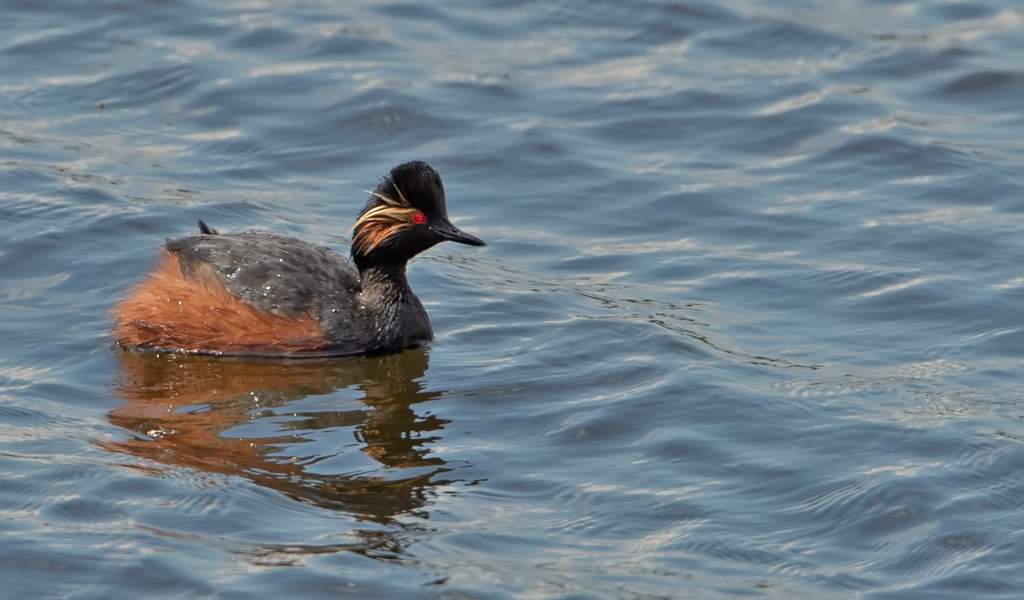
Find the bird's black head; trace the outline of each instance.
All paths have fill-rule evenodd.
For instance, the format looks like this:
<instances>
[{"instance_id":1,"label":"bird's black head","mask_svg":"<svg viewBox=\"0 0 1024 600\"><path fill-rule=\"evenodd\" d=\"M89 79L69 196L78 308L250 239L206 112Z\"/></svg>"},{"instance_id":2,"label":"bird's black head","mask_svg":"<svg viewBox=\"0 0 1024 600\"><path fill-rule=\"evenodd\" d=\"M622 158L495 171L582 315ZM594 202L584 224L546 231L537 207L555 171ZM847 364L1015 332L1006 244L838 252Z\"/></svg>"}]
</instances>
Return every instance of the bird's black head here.
<instances>
[{"instance_id":1,"label":"bird's black head","mask_svg":"<svg viewBox=\"0 0 1024 600\"><path fill-rule=\"evenodd\" d=\"M449 220L447 214L444 188L438 173L423 161L412 161L395 167L376 189L360 214L353 229L352 258L361 270L372 265L384 265L401 266L417 254L443 241L453 241L476 246L486 245L483 241L456 228Z\"/></svg>"}]
</instances>

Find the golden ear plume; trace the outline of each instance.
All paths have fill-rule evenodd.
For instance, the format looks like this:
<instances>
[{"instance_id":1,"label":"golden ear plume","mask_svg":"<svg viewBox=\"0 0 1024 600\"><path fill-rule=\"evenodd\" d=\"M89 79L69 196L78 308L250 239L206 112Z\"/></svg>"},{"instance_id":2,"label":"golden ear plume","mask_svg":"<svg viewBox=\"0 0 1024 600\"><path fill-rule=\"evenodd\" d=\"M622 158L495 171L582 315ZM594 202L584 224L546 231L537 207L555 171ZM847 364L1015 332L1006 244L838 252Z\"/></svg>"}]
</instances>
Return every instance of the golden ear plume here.
<instances>
[{"instance_id":1,"label":"golden ear plume","mask_svg":"<svg viewBox=\"0 0 1024 600\"><path fill-rule=\"evenodd\" d=\"M413 226L412 216L419 211L409 203L398 187L394 186L398 195L397 199L378 192L370 192L381 203L365 211L356 222L353 227L353 251L357 254L365 254L373 251L389 239L403 230Z\"/></svg>"}]
</instances>

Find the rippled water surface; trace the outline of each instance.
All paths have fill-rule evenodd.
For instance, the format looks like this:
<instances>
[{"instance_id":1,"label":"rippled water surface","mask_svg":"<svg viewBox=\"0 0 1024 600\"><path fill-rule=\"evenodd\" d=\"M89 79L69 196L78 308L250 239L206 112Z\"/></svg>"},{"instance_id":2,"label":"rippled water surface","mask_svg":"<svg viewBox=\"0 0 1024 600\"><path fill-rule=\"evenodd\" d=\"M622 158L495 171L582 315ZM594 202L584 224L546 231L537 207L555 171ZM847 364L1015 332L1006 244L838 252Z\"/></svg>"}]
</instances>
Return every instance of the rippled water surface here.
<instances>
[{"instance_id":1,"label":"rippled water surface","mask_svg":"<svg viewBox=\"0 0 1024 600\"><path fill-rule=\"evenodd\" d=\"M1024 9L1017 0L641 1L262 2L0 1L0 570L4 598L424 598L428 599L873 598L1019 598L1024 592L1024 327ZM162 240L194 232L198 217L227 233L257 227L346 251L353 218L382 174L409 159L427 160L443 174L455 223L490 242L486 249L444 244L417 259L409 275L439 334L431 347L382 357L287 362L126 353L112 345L108 309L155 263Z\"/></svg>"}]
</instances>

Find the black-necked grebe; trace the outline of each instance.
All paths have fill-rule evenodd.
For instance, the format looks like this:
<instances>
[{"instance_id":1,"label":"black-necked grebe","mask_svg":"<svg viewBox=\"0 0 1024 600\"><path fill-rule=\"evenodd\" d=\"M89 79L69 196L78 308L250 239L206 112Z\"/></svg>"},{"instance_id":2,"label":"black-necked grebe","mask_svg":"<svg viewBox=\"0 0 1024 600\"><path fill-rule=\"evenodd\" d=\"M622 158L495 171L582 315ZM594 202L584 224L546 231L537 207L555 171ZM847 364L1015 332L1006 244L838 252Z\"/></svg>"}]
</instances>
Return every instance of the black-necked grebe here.
<instances>
[{"instance_id":1,"label":"black-necked grebe","mask_svg":"<svg viewBox=\"0 0 1024 600\"><path fill-rule=\"evenodd\" d=\"M480 246L485 242L454 227L447 216L444 190L439 174L425 162L413 161L394 168L373 193L354 225L350 261L331 251L293 238L250 232L223 236L200 221L200 234L167 241L161 266L114 309L114 334L122 345L182 352L244 354L358 354L394 350L423 344L434 337L426 309L412 291L406 277L406 263L416 255L445 240Z\"/></svg>"}]
</instances>

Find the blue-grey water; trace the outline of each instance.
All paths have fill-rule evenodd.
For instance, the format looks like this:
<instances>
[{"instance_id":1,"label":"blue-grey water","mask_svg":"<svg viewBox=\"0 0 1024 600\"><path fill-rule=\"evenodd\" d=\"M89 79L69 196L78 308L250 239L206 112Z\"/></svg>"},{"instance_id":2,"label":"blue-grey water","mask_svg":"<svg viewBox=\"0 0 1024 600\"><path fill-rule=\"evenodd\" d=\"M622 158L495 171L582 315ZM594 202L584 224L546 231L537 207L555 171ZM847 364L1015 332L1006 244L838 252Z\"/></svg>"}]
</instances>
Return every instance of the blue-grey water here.
<instances>
[{"instance_id":1,"label":"blue-grey water","mask_svg":"<svg viewBox=\"0 0 1024 600\"><path fill-rule=\"evenodd\" d=\"M421 599L1021 598L1024 591L1024 9L1018 0L742 0L345 2L1 0L0 17L0 595L5 599L330 598ZM428 160L444 177L452 220L490 246L439 245L412 264L409 277L432 317L438 339L430 347L377 358L281 362L125 353L112 343L109 310L156 261L162 240L195 232L197 218L226 233L255 227L347 251L350 226L367 193L392 166L410 159Z\"/></svg>"}]
</instances>

